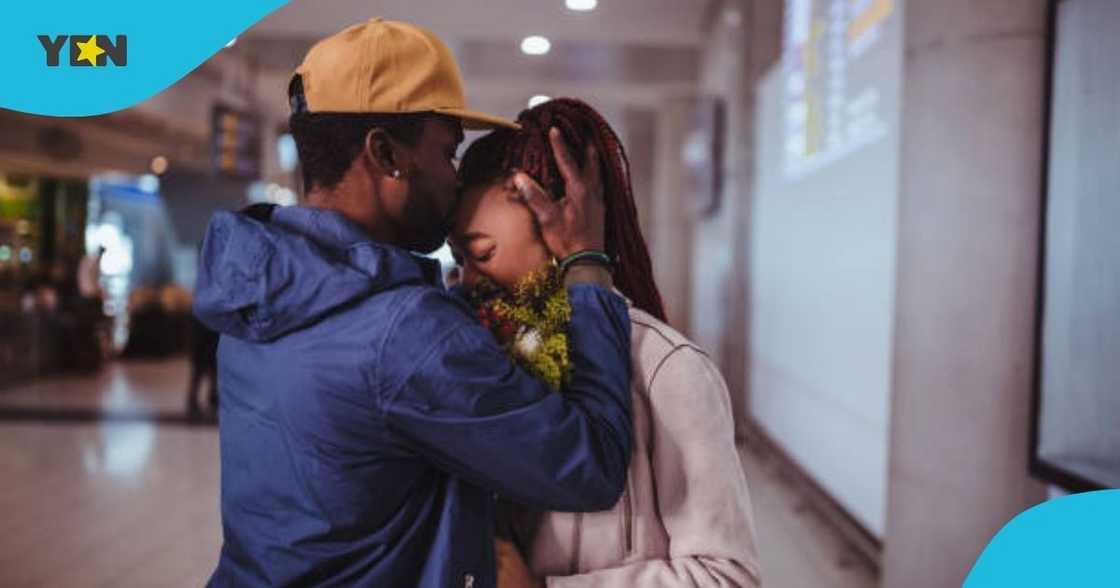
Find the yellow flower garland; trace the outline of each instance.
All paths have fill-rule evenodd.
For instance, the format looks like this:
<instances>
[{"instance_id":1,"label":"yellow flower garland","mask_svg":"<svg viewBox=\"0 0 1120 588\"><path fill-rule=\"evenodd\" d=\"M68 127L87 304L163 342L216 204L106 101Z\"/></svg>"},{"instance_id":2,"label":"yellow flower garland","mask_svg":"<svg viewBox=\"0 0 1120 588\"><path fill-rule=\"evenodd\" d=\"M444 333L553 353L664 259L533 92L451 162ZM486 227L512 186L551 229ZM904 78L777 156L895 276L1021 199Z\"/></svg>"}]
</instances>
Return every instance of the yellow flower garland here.
<instances>
[{"instance_id":1,"label":"yellow flower garland","mask_svg":"<svg viewBox=\"0 0 1120 588\"><path fill-rule=\"evenodd\" d=\"M566 290L560 281L556 267L552 265L547 268L530 274L518 282L512 292L501 291L492 282L486 281L478 286L472 294L471 301L481 322L492 331L507 353L521 366L556 390L560 390L567 381L570 369L567 330L572 313Z\"/></svg>"}]
</instances>

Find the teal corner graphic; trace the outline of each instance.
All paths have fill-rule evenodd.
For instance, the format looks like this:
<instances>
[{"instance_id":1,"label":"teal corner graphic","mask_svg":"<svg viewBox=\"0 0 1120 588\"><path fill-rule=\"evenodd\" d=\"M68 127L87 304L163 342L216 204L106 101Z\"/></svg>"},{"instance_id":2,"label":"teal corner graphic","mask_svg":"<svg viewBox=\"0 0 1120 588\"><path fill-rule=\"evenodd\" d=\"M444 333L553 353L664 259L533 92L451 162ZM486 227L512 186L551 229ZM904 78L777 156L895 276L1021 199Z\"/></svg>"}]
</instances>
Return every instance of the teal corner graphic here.
<instances>
[{"instance_id":1,"label":"teal corner graphic","mask_svg":"<svg viewBox=\"0 0 1120 588\"><path fill-rule=\"evenodd\" d=\"M1076 587L1081 588L1120 587L1120 490L1107 490L1067 496L1040 504L1018 515L1000 530L981 554L965 581L964 588L991 588Z\"/></svg>"},{"instance_id":2,"label":"teal corner graphic","mask_svg":"<svg viewBox=\"0 0 1120 588\"><path fill-rule=\"evenodd\" d=\"M288 2L284 0L242 0L232 1L200 0L177 3L157 3L122 0L96 2L67 0L52 2L14 2L7 5L5 17L0 24L0 45L7 70L6 81L0 85L0 108L40 115L76 117L104 114L128 108L165 90L226 46L229 41Z\"/></svg>"}]
</instances>

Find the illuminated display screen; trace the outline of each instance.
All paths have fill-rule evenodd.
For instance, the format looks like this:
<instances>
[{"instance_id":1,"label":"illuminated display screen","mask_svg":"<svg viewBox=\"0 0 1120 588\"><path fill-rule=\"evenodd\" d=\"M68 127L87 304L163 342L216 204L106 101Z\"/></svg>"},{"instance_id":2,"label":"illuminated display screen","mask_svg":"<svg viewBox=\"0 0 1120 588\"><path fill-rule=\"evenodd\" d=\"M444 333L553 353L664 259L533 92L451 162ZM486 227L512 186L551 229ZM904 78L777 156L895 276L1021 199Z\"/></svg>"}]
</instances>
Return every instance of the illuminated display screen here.
<instances>
[{"instance_id":1,"label":"illuminated display screen","mask_svg":"<svg viewBox=\"0 0 1120 588\"><path fill-rule=\"evenodd\" d=\"M785 173L788 178L796 178L816 170L886 136L887 132L886 115L881 111L882 83L892 78L883 74L872 54L882 45L884 27L895 10L895 0L788 0L787 4L783 53L783 68L785 83Z\"/></svg>"},{"instance_id":2,"label":"illuminated display screen","mask_svg":"<svg viewBox=\"0 0 1120 588\"><path fill-rule=\"evenodd\" d=\"M221 174L238 178L255 179L261 175L261 144L262 138L260 122L255 116L232 109L222 105L216 105L212 112L212 165Z\"/></svg>"}]
</instances>

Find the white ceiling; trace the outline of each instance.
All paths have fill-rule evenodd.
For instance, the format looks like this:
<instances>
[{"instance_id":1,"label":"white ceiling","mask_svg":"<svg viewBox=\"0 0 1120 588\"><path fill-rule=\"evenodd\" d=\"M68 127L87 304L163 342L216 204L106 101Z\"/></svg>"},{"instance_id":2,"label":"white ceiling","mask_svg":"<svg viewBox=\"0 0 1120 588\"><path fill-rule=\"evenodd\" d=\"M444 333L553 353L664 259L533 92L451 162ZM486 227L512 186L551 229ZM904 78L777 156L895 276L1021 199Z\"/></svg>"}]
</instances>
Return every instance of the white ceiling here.
<instances>
[{"instance_id":1,"label":"white ceiling","mask_svg":"<svg viewBox=\"0 0 1120 588\"><path fill-rule=\"evenodd\" d=\"M708 0L599 0L599 7L591 12L574 12L567 9L563 0L294 0L253 27L248 34L252 36L309 38L326 36L354 23L375 16L408 21L427 27L450 42L469 40L516 41L530 34L541 34L555 40L608 42L674 46L699 44L701 37L701 23Z\"/></svg>"},{"instance_id":2,"label":"white ceiling","mask_svg":"<svg viewBox=\"0 0 1120 588\"><path fill-rule=\"evenodd\" d=\"M621 121L620 113L628 107L652 107L668 96L684 94L695 87L702 37L702 23L710 0L599 0L599 7L593 12L572 12L565 7L564 0L294 0L250 29L236 48L249 52L260 66L259 94L278 117L287 115L286 87L291 72L314 41L373 16L407 21L429 28L443 39L457 55L466 80L468 104L477 109L514 117L532 95L576 96L592 102L614 125ZM540 58L522 55L518 48L520 40L530 34L546 35L553 41L553 52Z\"/></svg>"}]
</instances>

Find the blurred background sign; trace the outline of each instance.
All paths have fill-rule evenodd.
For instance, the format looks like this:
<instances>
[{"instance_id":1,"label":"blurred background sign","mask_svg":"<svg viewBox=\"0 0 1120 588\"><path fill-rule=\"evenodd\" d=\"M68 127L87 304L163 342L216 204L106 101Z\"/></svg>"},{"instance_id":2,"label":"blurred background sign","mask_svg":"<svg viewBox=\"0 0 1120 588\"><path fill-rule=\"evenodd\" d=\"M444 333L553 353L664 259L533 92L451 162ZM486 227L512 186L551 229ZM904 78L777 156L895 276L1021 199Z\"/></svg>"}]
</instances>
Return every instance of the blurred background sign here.
<instances>
[{"instance_id":1,"label":"blurred background sign","mask_svg":"<svg viewBox=\"0 0 1120 588\"><path fill-rule=\"evenodd\" d=\"M213 108L211 119L212 149L213 168L220 174L237 178L254 179L261 175L261 145L262 135L259 117L245 112L241 112L221 104L216 104Z\"/></svg>"}]
</instances>

